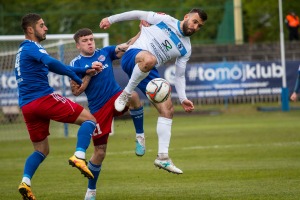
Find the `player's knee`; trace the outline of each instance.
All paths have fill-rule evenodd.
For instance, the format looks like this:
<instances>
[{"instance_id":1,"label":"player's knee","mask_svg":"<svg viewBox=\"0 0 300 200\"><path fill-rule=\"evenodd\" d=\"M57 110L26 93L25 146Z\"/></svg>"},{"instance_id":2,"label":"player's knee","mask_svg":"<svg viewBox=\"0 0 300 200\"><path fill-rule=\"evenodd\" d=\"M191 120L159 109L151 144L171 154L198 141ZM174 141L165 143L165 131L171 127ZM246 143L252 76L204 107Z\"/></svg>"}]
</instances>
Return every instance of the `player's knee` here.
<instances>
[{"instance_id":1,"label":"player's knee","mask_svg":"<svg viewBox=\"0 0 300 200\"><path fill-rule=\"evenodd\" d=\"M94 121L92 122L96 123L96 118L91 114L89 115L87 120Z\"/></svg>"},{"instance_id":2,"label":"player's knee","mask_svg":"<svg viewBox=\"0 0 300 200\"><path fill-rule=\"evenodd\" d=\"M44 147L42 148L37 148L34 150L40 153L40 154L44 156L44 159L48 156L50 151L49 148L50 147Z\"/></svg>"},{"instance_id":3,"label":"player's knee","mask_svg":"<svg viewBox=\"0 0 300 200\"><path fill-rule=\"evenodd\" d=\"M80 125L84 122L89 121L94 123L95 124L96 124L96 120L94 116L88 111L85 108L80 114L77 119L76 119L74 123Z\"/></svg>"},{"instance_id":4,"label":"player's knee","mask_svg":"<svg viewBox=\"0 0 300 200\"><path fill-rule=\"evenodd\" d=\"M44 159L49 155L50 151L48 148L44 153L43 151L43 153L45 157Z\"/></svg>"},{"instance_id":5,"label":"player's knee","mask_svg":"<svg viewBox=\"0 0 300 200\"><path fill-rule=\"evenodd\" d=\"M139 64L140 69L143 71L149 71L156 65L157 61L155 57L150 53L146 52L143 52L143 54L140 54L138 58L137 56L137 60L136 58L138 64Z\"/></svg>"},{"instance_id":6,"label":"player's knee","mask_svg":"<svg viewBox=\"0 0 300 200\"><path fill-rule=\"evenodd\" d=\"M149 55L145 57L144 62L145 66L150 69L152 69L156 64L156 59L153 55Z\"/></svg>"},{"instance_id":7,"label":"player's knee","mask_svg":"<svg viewBox=\"0 0 300 200\"><path fill-rule=\"evenodd\" d=\"M102 151L98 151L97 156L100 160L103 160L105 158L106 154L106 152Z\"/></svg>"},{"instance_id":8,"label":"player's knee","mask_svg":"<svg viewBox=\"0 0 300 200\"><path fill-rule=\"evenodd\" d=\"M169 98L168 100L162 103L158 106L158 109L160 116L165 117L171 119L173 118L174 112L174 107L171 100Z\"/></svg>"},{"instance_id":9,"label":"player's knee","mask_svg":"<svg viewBox=\"0 0 300 200\"><path fill-rule=\"evenodd\" d=\"M83 121L91 121L95 123L96 123L96 119L95 118L90 112L86 111L84 117L85 115L85 120Z\"/></svg>"},{"instance_id":10,"label":"player's knee","mask_svg":"<svg viewBox=\"0 0 300 200\"><path fill-rule=\"evenodd\" d=\"M164 109L161 114L161 116L171 119L173 118L174 112L174 107L170 107L169 109Z\"/></svg>"},{"instance_id":11,"label":"player's knee","mask_svg":"<svg viewBox=\"0 0 300 200\"><path fill-rule=\"evenodd\" d=\"M102 162L104 159L106 155L106 150L102 149L104 148L99 148L95 147L94 155L96 160L99 162Z\"/></svg>"}]
</instances>

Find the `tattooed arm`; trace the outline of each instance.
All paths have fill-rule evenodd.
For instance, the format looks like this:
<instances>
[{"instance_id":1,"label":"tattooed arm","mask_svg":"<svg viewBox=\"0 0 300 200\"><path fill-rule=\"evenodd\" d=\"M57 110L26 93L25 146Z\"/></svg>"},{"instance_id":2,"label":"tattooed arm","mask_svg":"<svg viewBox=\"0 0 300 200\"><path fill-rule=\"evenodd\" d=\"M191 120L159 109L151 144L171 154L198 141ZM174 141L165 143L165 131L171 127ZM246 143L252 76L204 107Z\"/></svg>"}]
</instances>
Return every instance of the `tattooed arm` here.
<instances>
[{"instance_id":1,"label":"tattooed arm","mask_svg":"<svg viewBox=\"0 0 300 200\"><path fill-rule=\"evenodd\" d=\"M85 91L85 90L88 85L91 78L91 75L85 75L83 79L82 77L82 82L83 82L80 88L80 85L76 84L76 82L72 80L70 80L70 85L72 93L74 96L78 96Z\"/></svg>"},{"instance_id":2,"label":"tattooed arm","mask_svg":"<svg viewBox=\"0 0 300 200\"><path fill-rule=\"evenodd\" d=\"M71 80L70 81L70 85L72 93L74 96L78 96L85 91L85 90L89 84L90 81L92 77L93 76L98 73L102 72L103 68L102 67L102 63L96 61L92 63L92 69L88 69L86 72L86 75L82 78L82 82L81 86L77 84L76 83L75 81ZM94 69L98 68L97 69L97 70Z\"/></svg>"}]
</instances>

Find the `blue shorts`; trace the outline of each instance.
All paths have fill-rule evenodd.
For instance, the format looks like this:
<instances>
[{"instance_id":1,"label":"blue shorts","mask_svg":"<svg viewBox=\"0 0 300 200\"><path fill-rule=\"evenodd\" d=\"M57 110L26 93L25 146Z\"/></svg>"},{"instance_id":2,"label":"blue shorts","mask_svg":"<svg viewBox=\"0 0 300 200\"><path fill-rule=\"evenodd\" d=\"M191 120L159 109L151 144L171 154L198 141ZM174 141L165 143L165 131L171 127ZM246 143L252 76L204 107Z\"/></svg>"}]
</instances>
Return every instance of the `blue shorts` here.
<instances>
[{"instance_id":1,"label":"blue shorts","mask_svg":"<svg viewBox=\"0 0 300 200\"><path fill-rule=\"evenodd\" d=\"M123 70L128 76L130 78L132 74L132 72L136 64L135 61L136 55L143 49L131 49L127 51L126 51L122 58L121 63L122 68ZM160 76L157 69L154 67L146 78L141 81L137 87L142 91L144 95L146 95L145 93L148 82L155 78L160 78Z\"/></svg>"}]
</instances>

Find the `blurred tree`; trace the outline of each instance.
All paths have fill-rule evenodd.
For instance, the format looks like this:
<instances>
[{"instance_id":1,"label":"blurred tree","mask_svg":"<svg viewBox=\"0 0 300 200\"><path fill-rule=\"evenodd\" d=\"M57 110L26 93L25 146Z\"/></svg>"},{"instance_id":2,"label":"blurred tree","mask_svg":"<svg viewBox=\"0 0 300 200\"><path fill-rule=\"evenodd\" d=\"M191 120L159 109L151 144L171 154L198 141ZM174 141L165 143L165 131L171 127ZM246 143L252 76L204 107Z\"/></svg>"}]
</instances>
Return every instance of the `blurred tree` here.
<instances>
[{"instance_id":1,"label":"blurred tree","mask_svg":"<svg viewBox=\"0 0 300 200\"><path fill-rule=\"evenodd\" d=\"M40 0L36 1L28 0L0 0L0 35L18 35L23 33L20 27L21 18L25 13L34 12L41 14L45 20L49 29L49 34L67 33L71 34L80 28L87 27L91 29L95 32L104 32L104 30L100 30L99 25L100 20L105 17L114 14L131 10L143 10L159 12L164 12L180 20L183 19L184 15L193 7L199 7L205 10L208 14L208 20L202 31L196 34L191 37L192 43L197 44L210 44L215 43L218 33L218 28L222 21L226 0L197 0L174 0L170 1L156 0L141 1L139 0L86 0L82 1L78 0ZM278 0L242 0L245 42L266 42L277 41L279 37L278 8ZM125 41L136 34L139 30L138 25L139 21L129 21L115 24L107 31L110 35L110 42L115 44ZM284 17L288 11L293 9L298 14L300 14L300 3L293 0L284 0L283 5Z\"/></svg>"},{"instance_id":2,"label":"blurred tree","mask_svg":"<svg viewBox=\"0 0 300 200\"><path fill-rule=\"evenodd\" d=\"M279 33L279 17L278 4L278 0L266 0L262 1L258 0L243 0L243 5L244 31L245 37L246 42L251 42L249 43L258 42L265 42L278 41L280 36ZM300 13L300 2L292 0L283 0L283 16L285 17L289 10L293 10L297 13ZM285 38L287 38L287 31L285 28Z\"/></svg>"}]
</instances>

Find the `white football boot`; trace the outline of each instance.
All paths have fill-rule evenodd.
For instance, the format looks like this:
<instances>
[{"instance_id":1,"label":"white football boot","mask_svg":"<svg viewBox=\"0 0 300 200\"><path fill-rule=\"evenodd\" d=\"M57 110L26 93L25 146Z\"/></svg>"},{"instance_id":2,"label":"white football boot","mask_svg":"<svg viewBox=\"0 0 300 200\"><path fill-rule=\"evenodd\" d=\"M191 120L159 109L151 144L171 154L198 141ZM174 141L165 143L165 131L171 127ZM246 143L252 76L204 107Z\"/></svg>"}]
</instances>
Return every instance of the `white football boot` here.
<instances>
[{"instance_id":1,"label":"white football boot","mask_svg":"<svg viewBox=\"0 0 300 200\"><path fill-rule=\"evenodd\" d=\"M169 158L159 159L161 158L157 157L154 162L154 165L160 169L163 169L169 172L176 174L183 174L183 171L176 167L173 163L171 159Z\"/></svg>"},{"instance_id":2,"label":"white football boot","mask_svg":"<svg viewBox=\"0 0 300 200\"><path fill-rule=\"evenodd\" d=\"M129 94L124 91L123 91L115 101L114 104L115 108L118 112L122 112L125 108L125 107L131 96L131 94Z\"/></svg>"}]
</instances>

